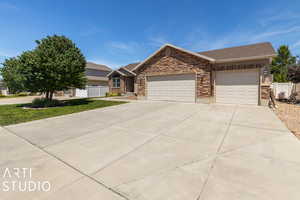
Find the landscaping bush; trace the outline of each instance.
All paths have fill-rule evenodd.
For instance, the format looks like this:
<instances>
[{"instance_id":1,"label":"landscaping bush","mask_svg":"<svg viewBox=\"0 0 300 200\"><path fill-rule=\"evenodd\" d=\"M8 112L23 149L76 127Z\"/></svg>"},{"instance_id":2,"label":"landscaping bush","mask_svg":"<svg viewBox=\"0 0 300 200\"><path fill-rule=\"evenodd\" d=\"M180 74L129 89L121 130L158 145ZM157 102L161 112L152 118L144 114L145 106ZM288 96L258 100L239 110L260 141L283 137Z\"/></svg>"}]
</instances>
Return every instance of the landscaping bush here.
<instances>
[{"instance_id":1,"label":"landscaping bush","mask_svg":"<svg viewBox=\"0 0 300 200\"><path fill-rule=\"evenodd\" d=\"M0 98L3 98L7 96L5 95L0 94Z\"/></svg>"},{"instance_id":2,"label":"landscaping bush","mask_svg":"<svg viewBox=\"0 0 300 200\"><path fill-rule=\"evenodd\" d=\"M24 92L22 92L15 95L16 96L20 97L24 96L28 96L28 94Z\"/></svg>"},{"instance_id":3,"label":"landscaping bush","mask_svg":"<svg viewBox=\"0 0 300 200\"><path fill-rule=\"evenodd\" d=\"M111 93L107 92L106 95L106 97L110 97L121 96L121 93Z\"/></svg>"},{"instance_id":4,"label":"landscaping bush","mask_svg":"<svg viewBox=\"0 0 300 200\"><path fill-rule=\"evenodd\" d=\"M41 108L54 107L61 106L62 104L59 100L53 99L52 100L44 98L35 98L32 102L31 107L36 108Z\"/></svg>"}]
</instances>

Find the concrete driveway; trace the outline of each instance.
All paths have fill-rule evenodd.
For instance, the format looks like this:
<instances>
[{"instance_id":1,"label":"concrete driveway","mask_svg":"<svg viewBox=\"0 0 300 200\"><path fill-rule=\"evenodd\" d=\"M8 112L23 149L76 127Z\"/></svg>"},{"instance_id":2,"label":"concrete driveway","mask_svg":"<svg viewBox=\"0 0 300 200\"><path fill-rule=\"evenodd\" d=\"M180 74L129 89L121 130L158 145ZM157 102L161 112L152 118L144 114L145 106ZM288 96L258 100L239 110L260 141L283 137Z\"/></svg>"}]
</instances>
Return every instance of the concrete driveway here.
<instances>
[{"instance_id":1,"label":"concrete driveway","mask_svg":"<svg viewBox=\"0 0 300 200\"><path fill-rule=\"evenodd\" d=\"M295 200L300 198L300 143L268 108L262 107L232 106L153 102L136 102L117 106L11 126L5 127L0 130L0 165L2 169L15 167L32 168L32 181L49 181L52 189L48 192L41 191L29 192L1 192L1 199L17 200L42 199L50 200L55 199L72 200L76 199L105 200L224 200L280 200L284 199ZM0 176L0 183L9 178Z\"/></svg>"}]
</instances>

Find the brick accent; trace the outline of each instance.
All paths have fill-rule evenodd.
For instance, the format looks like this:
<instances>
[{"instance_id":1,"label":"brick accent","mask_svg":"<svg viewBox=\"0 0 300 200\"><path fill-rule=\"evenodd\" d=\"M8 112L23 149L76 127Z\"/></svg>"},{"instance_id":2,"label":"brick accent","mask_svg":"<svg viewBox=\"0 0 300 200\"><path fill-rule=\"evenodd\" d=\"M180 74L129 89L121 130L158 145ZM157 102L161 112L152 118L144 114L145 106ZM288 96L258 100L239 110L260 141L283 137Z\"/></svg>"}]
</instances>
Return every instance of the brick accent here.
<instances>
[{"instance_id":1,"label":"brick accent","mask_svg":"<svg viewBox=\"0 0 300 200\"><path fill-rule=\"evenodd\" d=\"M146 85L145 85L146 83L145 76L137 76L135 81L138 88L137 89L137 95L140 96L146 96L146 92L145 94L146 89Z\"/></svg>"},{"instance_id":2,"label":"brick accent","mask_svg":"<svg viewBox=\"0 0 300 200\"><path fill-rule=\"evenodd\" d=\"M216 71L232 70L236 70L249 69L261 68L269 64L269 60L267 59L262 59L264 60L260 60L244 61L240 62L222 63L218 63L213 65L213 70Z\"/></svg>"},{"instance_id":3,"label":"brick accent","mask_svg":"<svg viewBox=\"0 0 300 200\"><path fill-rule=\"evenodd\" d=\"M208 97L212 96L211 77L211 72L203 72L201 73L197 73L197 97Z\"/></svg>"},{"instance_id":4,"label":"brick accent","mask_svg":"<svg viewBox=\"0 0 300 200\"><path fill-rule=\"evenodd\" d=\"M120 88L113 88L113 77L114 76L110 77L108 82L109 86L109 92L112 93L119 93L124 94L125 92L125 84L124 77L120 76Z\"/></svg>"},{"instance_id":5,"label":"brick accent","mask_svg":"<svg viewBox=\"0 0 300 200\"><path fill-rule=\"evenodd\" d=\"M268 100L270 95L270 85L261 85L261 99L263 99Z\"/></svg>"}]
</instances>

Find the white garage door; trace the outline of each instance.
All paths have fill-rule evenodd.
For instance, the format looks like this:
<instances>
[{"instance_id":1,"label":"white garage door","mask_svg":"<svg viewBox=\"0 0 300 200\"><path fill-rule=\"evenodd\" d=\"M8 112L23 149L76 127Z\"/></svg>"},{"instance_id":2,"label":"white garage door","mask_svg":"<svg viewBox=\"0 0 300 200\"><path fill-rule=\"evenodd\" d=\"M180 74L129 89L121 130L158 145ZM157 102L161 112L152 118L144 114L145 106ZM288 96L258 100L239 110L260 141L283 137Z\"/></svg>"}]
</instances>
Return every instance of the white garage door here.
<instances>
[{"instance_id":1,"label":"white garage door","mask_svg":"<svg viewBox=\"0 0 300 200\"><path fill-rule=\"evenodd\" d=\"M191 102L195 102L195 74L186 74L182 75L176 75L158 76L154 76L148 77L147 87L147 91L148 99L151 100L163 100L174 101Z\"/></svg>"},{"instance_id":2,"label":"white garage door","mask_svg":"<svg viewBox=\"0 0 300 200\"><path fill-rule=\"evenodd\" d=\"M258 70L248 71L221 71L216 73L216 102L219 103L241 104L245 104L258 105L258 97L259 75Z\"/></svg>"}]
</instances>

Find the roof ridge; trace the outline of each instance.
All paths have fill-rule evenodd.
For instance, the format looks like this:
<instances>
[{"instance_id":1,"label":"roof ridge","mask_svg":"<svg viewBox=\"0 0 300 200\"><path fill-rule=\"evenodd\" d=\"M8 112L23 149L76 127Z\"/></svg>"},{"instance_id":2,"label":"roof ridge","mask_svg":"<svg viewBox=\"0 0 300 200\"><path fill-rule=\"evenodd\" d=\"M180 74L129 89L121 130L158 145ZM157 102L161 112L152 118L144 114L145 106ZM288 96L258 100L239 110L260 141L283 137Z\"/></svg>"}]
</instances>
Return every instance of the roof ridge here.
<instances>
[{"instance_id":1,"label":"roof ridge","mask_svg":"<svg viewBox=\"0 0 300 200\"><path fill-rule=\"evenodd\" d=\"M98 64L90 61L86 61L86 68L101 70L106 71L112 71L112 69L108 66L104 64ZM98 67L100 67L103 69L98 69ZM89 65L91 66L88 66Z\"/></svg>"},{"instance_id":2,"label":"roof ridge","mask_svg":"<svg viewBox=\"0 0 300 200\"><path fill-rule=\"evenodd\" d=\"M236 48L243 47L253 46L263 44L268 44L272 45L271 42L257 42L259 43L255 43L244 45L234 46L228 47L217 49L213 49L205 51L195 52L200 54L202 53L205 52L217 51L220 50L224 50Z\"/></svg>"}]
</instances>

